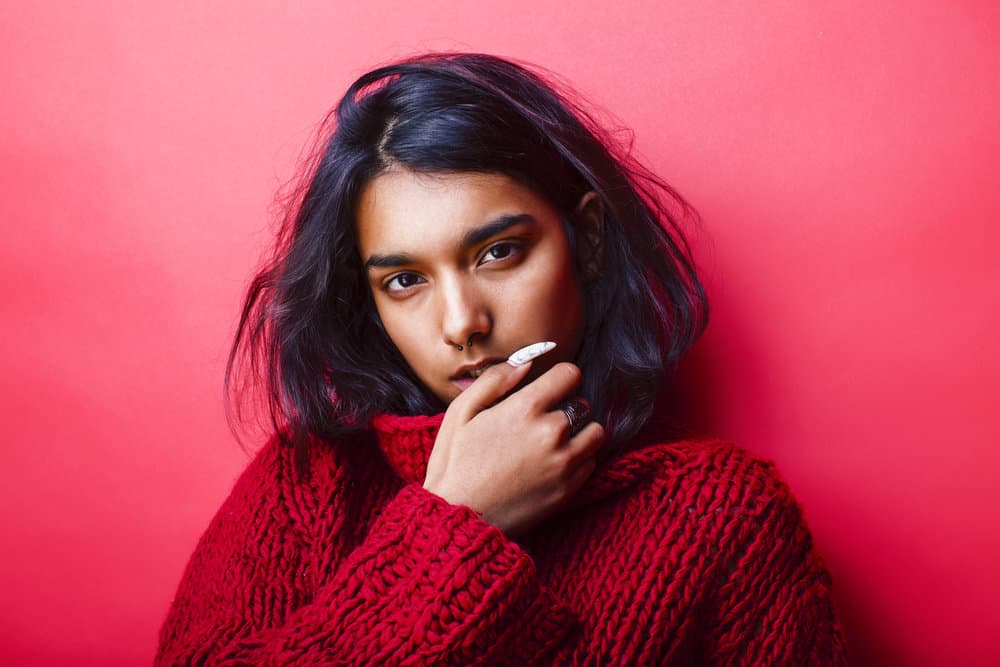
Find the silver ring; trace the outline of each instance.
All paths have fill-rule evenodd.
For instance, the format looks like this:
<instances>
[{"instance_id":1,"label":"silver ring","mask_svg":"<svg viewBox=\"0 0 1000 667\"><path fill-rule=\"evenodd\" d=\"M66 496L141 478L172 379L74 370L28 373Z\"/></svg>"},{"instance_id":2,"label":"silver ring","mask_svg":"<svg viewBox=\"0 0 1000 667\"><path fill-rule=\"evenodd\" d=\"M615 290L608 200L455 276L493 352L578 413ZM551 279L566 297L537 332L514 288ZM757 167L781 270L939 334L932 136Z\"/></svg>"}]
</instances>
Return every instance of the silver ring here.
<instances>
[{"instance_id":1,"label":"silver ring","mask_svg":"<svg viewBox=\"0 0 1000 667\"><path fill-rule=\"evenodd\" d=\"M578 397L574 397L559 404L558 408L564 413L569 422L571 436L579 432L588 422L591 411L590 404L584 398Z\"/></svg>"}]
</instances>

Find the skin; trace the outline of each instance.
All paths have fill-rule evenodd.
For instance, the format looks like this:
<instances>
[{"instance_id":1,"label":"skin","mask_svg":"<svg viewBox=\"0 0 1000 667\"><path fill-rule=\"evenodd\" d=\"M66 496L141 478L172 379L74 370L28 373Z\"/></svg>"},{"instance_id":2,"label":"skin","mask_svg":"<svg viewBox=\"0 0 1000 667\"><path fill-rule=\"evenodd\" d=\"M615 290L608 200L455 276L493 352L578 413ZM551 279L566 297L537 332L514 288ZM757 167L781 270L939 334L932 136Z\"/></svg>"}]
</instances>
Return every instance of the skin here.
<instances>
[{"instance_id":1,"label":"skin","mask_svg":"<svg viewBox=\"0 0 1000 667\"><path fill-rule=\"evenodd\" d=\"M365 264L376 308L387 333L421 382L448 407L430 458L424 487L450 502L471 507L496 526L510 533L526 530L557 509L576 492L594 469L594 456L605 438L603 428L593 421L571 438L567 416L555 406L573 395L580 381L580 370L570 362L579 350L584 315L580 276L558 212L539 194L504 175L472 173L419 174L403 169L391 169L367 183L356 206L358 249ZM518 369L502 362L514 351L526 345L545 340L557 342L556 350ZM584 228L599 228L599 209L591 192L582 199L575 216ZM485 369L477 380L468 371Z\"/></svg>"}]
</instances>

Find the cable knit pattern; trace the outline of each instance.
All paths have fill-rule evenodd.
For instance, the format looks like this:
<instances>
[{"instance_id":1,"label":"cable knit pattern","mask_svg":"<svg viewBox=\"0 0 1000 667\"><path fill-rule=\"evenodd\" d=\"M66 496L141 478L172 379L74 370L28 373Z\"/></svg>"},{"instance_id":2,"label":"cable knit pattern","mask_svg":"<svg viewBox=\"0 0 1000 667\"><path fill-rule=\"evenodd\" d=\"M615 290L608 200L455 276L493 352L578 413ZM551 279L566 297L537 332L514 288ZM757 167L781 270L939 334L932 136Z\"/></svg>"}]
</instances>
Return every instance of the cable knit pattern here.
<instances>
[{"instance_id":1,"label":"cable knit pattern","mask_svg":"<svg viewBox=\"0 0 1000 667\"><path fill-rule=\"evenodd\" d=\"M161 635L156 664L291 665L846 665L843 637L830 601L830 577L814 546L798 505L771 463L724 442L706 441L659 443L650 434L612 461L601 466L569 506L516 542L480 519L470 508L453 506L422 488L427 460L442 418L384 416L373 421L372 436L316 448L309 480L296 479L291 451L272 441L256 456L203 536L184 575Z\"/></svg>"}]
</instances>

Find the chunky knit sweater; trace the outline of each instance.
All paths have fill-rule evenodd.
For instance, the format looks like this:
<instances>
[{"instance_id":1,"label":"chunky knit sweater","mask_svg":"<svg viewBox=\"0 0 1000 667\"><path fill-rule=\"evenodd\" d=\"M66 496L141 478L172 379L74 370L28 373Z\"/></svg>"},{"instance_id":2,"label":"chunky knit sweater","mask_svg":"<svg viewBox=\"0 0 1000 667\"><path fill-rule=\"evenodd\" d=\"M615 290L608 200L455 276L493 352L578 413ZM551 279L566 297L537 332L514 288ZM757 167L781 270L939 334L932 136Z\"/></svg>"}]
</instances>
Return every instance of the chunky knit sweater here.
<instances>
[{"instance_id":1,"label":"chunky knit sweater","mask_svg":"<svg viewBox=\"0 0 1000 667\"><path fill-rule=\"evenodd\" d=\"M316 449L308 479L298 479L291 450L272 442L255 457L204 534L186 570L161 634L156 664L295 665L695 665L738 664L822 665L846 663L842 634L830 601L830 577L814 546L799 507L771 463L726 443L710 441L659 442L649 433L597 471L569 505L526 535L513 540L466 507L454 506L422 488L427 460L443 416L429 417L379 416L366 436Z\"/></svg>"}]
</instances>

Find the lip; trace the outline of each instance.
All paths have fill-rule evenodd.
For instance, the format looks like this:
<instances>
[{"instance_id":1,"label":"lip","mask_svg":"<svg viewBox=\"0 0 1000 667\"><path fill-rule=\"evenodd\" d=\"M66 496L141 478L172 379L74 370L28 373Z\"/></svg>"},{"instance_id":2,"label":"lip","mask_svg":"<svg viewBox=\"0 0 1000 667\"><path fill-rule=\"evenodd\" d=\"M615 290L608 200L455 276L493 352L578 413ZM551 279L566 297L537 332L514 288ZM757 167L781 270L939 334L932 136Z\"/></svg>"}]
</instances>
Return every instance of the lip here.
<instances>
[{"instance_id":1,"label":"lip","mask_svg":"<svg viewBox=\"0 0 1000 667\"><path fill-rule=\"evenodd\" d=\"M480 360L474 363L467 364L460 367L455 372L449 379L453 382L463 380L473 380L467 374L504 361L504 357L493 357Z\"/></svg>"}]
</instances>

